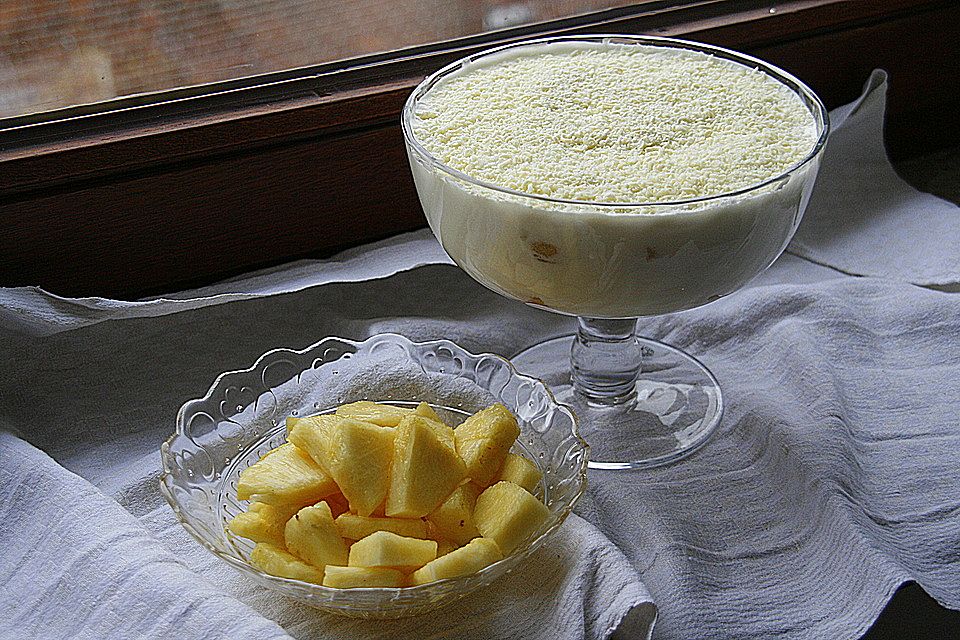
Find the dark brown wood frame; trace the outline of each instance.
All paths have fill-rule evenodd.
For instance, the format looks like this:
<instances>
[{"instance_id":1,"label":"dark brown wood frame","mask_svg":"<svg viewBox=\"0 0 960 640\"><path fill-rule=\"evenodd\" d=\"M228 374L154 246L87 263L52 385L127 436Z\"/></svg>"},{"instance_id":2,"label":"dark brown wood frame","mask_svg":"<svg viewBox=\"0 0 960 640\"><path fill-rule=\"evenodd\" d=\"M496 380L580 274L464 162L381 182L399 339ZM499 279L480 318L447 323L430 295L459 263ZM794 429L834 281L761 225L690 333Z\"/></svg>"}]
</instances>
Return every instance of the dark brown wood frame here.
<instances>
[{"instance_id":1,"label":"dark brown wood frame","mask_svg":"<svg viewBox=\"0 0 960 640\"><path fill-rule=\"evenodd\" d=\"M955 42L960 34L960 7L952 2L924 0L798 0L787 2L705 0L674 6L668 2L650 3L356 61L344 70L330 67L260 79L256 86L225 85L212 95L186 95L159 104L118 102L113 113L64 112L60 121L0 123L0 286L39 285L59 294L131 297L167 291L302 257L321 256L342 248L425 225L410 179L398 124L400 108L412 88L428 73L447 62L498 43L544 34L606 32L681 36L746 51L786 68L811 85L831 107L854 98L873 67L886 68L891 74L887 141L893 155L904 157L960 143L960 87Z\"/></svg>"}]
</instances>

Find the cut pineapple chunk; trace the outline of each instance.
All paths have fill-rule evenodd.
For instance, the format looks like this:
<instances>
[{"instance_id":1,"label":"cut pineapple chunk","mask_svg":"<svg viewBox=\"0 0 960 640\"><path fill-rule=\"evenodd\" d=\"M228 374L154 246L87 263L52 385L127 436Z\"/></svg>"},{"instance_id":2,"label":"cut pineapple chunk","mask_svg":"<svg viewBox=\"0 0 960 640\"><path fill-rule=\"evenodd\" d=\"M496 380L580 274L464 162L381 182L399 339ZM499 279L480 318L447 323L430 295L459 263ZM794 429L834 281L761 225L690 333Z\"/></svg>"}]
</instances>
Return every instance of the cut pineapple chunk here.
<instances>
[{"instance_id":1,"label":"cut pineapple chunk","mask_svg":"<svg viewBox=\"0 0 960 640\"><path fill-rule=\"evenodd\" d=\"M433 430L438 440L454 455L456 455L456 446L454 429L441 422L420 416L420 420L421 424Z\"/></svg>"},{"instance_id":2,"label":"cut pineapple chunk","mask_svg":"<svg viewBox=\"0 0 960 640\"><path fill-rule=\"evenodd\" d=\"M421 403L411 415L424 419L419 421L424 426L428 427L433 430L438 439L453 452L456 453L456 445L454 429L444 423L430 407L425 403Z\"/></svg>"},{"instance_id":3,"label":"cut pineapple chunk","mask_svg":"<svg viewBox=\"0 0 960 640\"><path fill-rule=\"evenodd\" d=\"M396 427L402 418L412 413L412 409L368 401L360 401L340 406L336 411L337 415L351 418L387 427Z\"/></svg>"},{"instance_id":4,"label":"cut pineapple chunk","mask_svg":"<svg viewBox=\"0 0 960 640\"><path fill-rule=\"evenodd\" d=\"M452 542L442 538L439 538L436 540L438 545L437 552L437 556L438 558L451 552L459 547L458 545Z\"/></svg>"},{"instance_id":5,"label":"cut pineapple chunk","mask_svg":"<svg viewBox=\"0 0 960 640\"><path fill-rule=\"evenodd\" d=\"M501 468L499 475L499 480L511 482L520 486L532 493L542 478L542 474L535 463L520 455L509 453L506 457Z\"/></svg>"},{"instance_id":6,"label":"cut pineapple chunk","mask_svg":"<svg viewBox=\"0 0 960 640\"><path fill-rule=\"evenodd\" d=\"M432 523L440 536L461 545L465 544L480 535L474 522L474 510L479 491L477 487L471 483L466 483L457 488L439 507L427 516L427 520Z\"/></svg>"},{"instance_id":7,"label":"cut pineapple chunk","mask_svg":"<svg viewBox=\"0 0 960 640\"><path fill-rule=\"evenodd\" d=\"M396 429L393 460L385 512L387 516L413 518L425 516L434 510L460 483L466 475L466 467L456 452L448 427L423 417L411 415L404 418Z\"/></svg>"},{"instance_id":8,"label":"cut pineapple chunk","mask_svg":"<svg viewBox=\"0 0 960 640\"><path fill-rule=\"evenodd\" d=\"M328 475L305 453L289 442L267 453L260 461L240 472L236 496L241 500L255 499L260 502L278 505L297 504L301 505L313 503L338 490L334 480Z\"/></svg>"},{"instance_id":9,"label":"cut pineapple chunk","mask_svg":"<svg viewBox=\"0 0 960 640\"><path fill-rule=\"evenodd\" d=\"M335 521L340 536L352 540L360 540L377 531L389 531L404 537L421 538L427 538L427 525L423 520L417 519L390 518L384 517L367 517L346 513L337 517Z\"/></svg>"},{"instance_id":10,"label":"cut pineapple chunk","mask_svg":"<svg viewBox=\"0 0 960 640\"><path fill-rule=\"evenodd\" d=\"M351 510L362 516L368 516L384 502L389 487L391 462L393 455L395 430L345 418L334 433L330 448L333 476L350 505Z\"/></svg>"},{"instance_id":11,"label":"cut pineapple chunk","mask_svg":"<svg viewBox=\"0 0 960 640\"><path fill-rule=\"evenodd\" d=\"M402 587L404 583L404 574L397 570L386 568L360 567L344 567L331 565L325 568L323 582L324 586L340 588Z\"/></svg>"},{"instance_id":12,"label":"cut pineapple chunk","mask_svg":"<svg viewBox=\"0 0 960 640\"><path fill-rule=\"evenodd\" d=\"M445 424L444 422L430 405L424 402L420 402L413 412L416 415L427 418L441 424Z\"/></svg>"},{"instance_id":13,"label":"cut pineapple chunk","mask_svg":"<svg viewBox=\"0 0 960 640\"><path fill-rule=\"evenodd\" d=\"M456 577L473 573L499 560L503 557L498 545L492 540L485 538L475 538L468 544L439 557L412 573L410 582L414 585L421 585L443 579Z\"/></svg>"},{"instance_id":14,"label":"cut pineapple chunk","mask_svg":"<svg viewBox=\"0 0 960 640\"><path fill-rule=\"evenodd\" d=\"M259 502L252 502L247 511L239 513L229 522L228 528L232 533L256 542L265 542L284 547L284 528L287 521L299 509L300 505L291 506L287 505L277 506Z\"/></svg>"},{"instance_id":15,"label":"cut pineapple chunk","mask_svg":"<svg viewBox=\"0 0 960 640\"><path fill-rule=\"evenodd\" d=\"M258 543L253 549L250 559L251 564L259 568L266 573L276 576L294 579L318 584L322 584L324 577L324 571L306 563L279 547L269 543Z\"/></svg>"},{"instance_id":16,"label":"cut pineapple chunk","mask_svg":"<svg viewBox=\"0 0 960 640\"><path fill-rule=\"evenodd\" d=\"M307 453L328 475L332 475L330 468L330 459L329 448L332 435L340 420L336 417L331 415L321 415L304 418L297 418L287 417L286 424L288 441Z\"/></svg>"},{"instance_id":17,"label":"cut pineapple chunk","mask_svg":"<svg viewBox=\"0 0 960 640\"><path fill-rule=\"evenodd\" d=\"M314 506L302 508L286 523L284 539L288 550L296 556L316 567L322 568L326 565L346 565L348 557L348 548L338 532L329 506L323 501Z\"/></svg>"},{"instance_id":18,"label":"cut pineapple chunk","mask_svg":"<svg viewBox=\"0 0 960 640\"><path fill-rule=\"evenodd\" d=\"M303 446L315 460L323 460L325 466L348 501L351 509L361 515L368 516L385 500L390 477L390 469L393 452L394 429L337 415L326 415L297 421L289 435L290 440Z\"/></svg>"},{"instance_id":19,"label":"cut pineapple chunk","mask_svg":"<svg viewBox=\"0 0 960 640\"><path fill-rule=\"evenodd\" d=\"M508 554L536 532L549 516L549 511L545 505L523 488L510 482L501 481L483 491L477 499L474 515L474 519L479 532L485 537L494 539L503 553Z\"/></svg>"},{"instance_id":20,"label":"cut pineapple chunk","mask_svg":"<svg viewBox=\"0 0 960 640\"><path fill-rule=\"evenodd\" d=\"M350 548L348 565L352 567L387 567L409 572L422 566L437 557L437 541L398 536L389 531L378 531L354 543Z\"/></svg>"},{"instance_id":21,"label":"cut pineapple chunk","mask_svg":"<svg viewBox=\"0 0 960 640\"><path fill-rule=\"evenodd\" d=\"M456 428L455 432L457 452L467 465L467 475L480 486L488 486L493 481L505 458L520 432L516 419L504 405L498 403L472 415Z\"/></svg>"}]
</instances>

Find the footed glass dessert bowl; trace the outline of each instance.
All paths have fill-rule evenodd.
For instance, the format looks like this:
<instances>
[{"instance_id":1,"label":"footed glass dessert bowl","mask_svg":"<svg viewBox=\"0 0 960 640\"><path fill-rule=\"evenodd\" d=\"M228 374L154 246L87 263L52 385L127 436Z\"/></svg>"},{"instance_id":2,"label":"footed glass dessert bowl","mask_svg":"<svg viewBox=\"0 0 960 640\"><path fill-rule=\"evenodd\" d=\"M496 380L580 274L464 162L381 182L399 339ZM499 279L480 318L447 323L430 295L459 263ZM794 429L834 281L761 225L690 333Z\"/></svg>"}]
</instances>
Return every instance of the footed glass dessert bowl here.
<instances>
[{"instance_id":1,"label":"footed glass dessert bowl","mask_svg":"<svg viewBox=\"0 0 960 640\"><path fill-rule=\"evenodd\" d=\"M524 561L550 539L571 511L586 486L587 445L579 436L573 412L557 402L543 382L519 373L509 361L492 354L471 354L450 341L413 342L399 334L380 334L359 342L330 336L303 350L278 349L264 354L250 368L221 374L203 397L186 402L178 413L175 432L161 448L163 470L161 491L185 529L208 550L262 586L309 605L337 614L365 618L394 618L421 614L459 599L514 570L522 571ZM286 441L285 419L330 413L342 404L365 400L411 408L426 401L446 424L457 425L467 416L498 401L517 418L521 433L511 451L534 463L543 476L533 491L550 512L531 537L503 558L476 572L412 587L335 588L266 573L250 562L255 542L233 534L227 524L250 505L236 496L240 473Z\"/></svg>"},{"instance_id":2,"label":"footed glass dessert bowl","mask_svg":"<svg viewBox=\"0 0 960 640\"><path fill-rule=\"evenodd\" d=\"M704 444L719 425L725 403L716 377L692 355L658 341L635 335L637 318L692 309L733 293L763 271L781 254L796 230L810 196L828 134L828 115L820 99L797 78L763 61L722 48L668 38L600 35L549 38L512 44L464 58L427 77L413 92L403 110L402 125L410 166L429 226L449 256L476 281L496 292L529 305L579 318L578 333L534 345L512 358L517 368L547 381L560 401L573 406L591 450L590 467L605 469L645 468L676 461Z\"/></svg>"}]
</instances>

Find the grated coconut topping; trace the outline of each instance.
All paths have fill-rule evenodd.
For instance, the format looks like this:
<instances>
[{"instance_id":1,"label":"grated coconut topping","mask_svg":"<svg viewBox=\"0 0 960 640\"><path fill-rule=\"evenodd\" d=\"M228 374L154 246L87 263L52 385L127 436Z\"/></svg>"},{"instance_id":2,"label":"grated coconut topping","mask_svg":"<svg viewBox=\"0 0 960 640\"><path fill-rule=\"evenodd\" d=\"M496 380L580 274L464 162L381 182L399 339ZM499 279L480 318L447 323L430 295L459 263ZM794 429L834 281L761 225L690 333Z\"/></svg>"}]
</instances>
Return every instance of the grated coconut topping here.
<instances>
[{"instance_id":1,"label":"grated coconut topping","mask_svg":"<svg viewBox=\"0 0 960 640\"><path fill-rule=\"evenodd\" d=\"M492 64L469 67L435 85L419 102L413 118L413 134L426 149L443 163L476 179L529 194L555 198L610 203L667 202L723 194L755 185L781 174L809 155L817 139L814 117L794 92L763 72L703 53L647 46L611 46L550 51L542 46Z\"/></svg>"}]
</instances>

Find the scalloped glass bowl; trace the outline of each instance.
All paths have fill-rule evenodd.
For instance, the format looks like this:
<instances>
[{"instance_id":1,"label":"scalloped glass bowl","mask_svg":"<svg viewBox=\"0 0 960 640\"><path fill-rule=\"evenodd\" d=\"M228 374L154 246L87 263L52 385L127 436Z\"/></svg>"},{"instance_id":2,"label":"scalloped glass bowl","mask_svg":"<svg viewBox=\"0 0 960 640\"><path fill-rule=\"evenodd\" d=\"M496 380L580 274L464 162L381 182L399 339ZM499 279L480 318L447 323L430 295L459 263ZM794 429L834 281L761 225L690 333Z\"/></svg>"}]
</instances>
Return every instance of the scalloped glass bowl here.
<instances>
[{"instance_id":1,"label":"scalloped glass bowl","mask_svg":"<svg viewBox=\"0 0 960 640\"><path fill-rule=\"evenodd\" d=\"M568 407L558 403L543 382L520 373L507 360L492 354L473 355L447 340L417 343L395 334L381 334L360 342L330 336L303 350L276 349L265 354L250 368L221 374L204 397L186 402L178 412L176 431L161 448L163 471L160 489L185 529L210 551L264 587L317 608L353 617L386 618L414 615L439 607L489 584L517 568L556 531L586 487L587 445L578 434L576 419ZM495 401L503 402L519 419L521 433L514 450L536 463L544 475L538 493L550 510L550 518L527 544L502 560L474 574L409 588L336 589L266 574L247 562L254 543L227 532L226 523L247 505L235 497L238 473L258 460L265 452L285 441L285 418L330 412L339 404L365 399L403 405L425 400L452 424Z\"/></svg>"}]
</instances>

